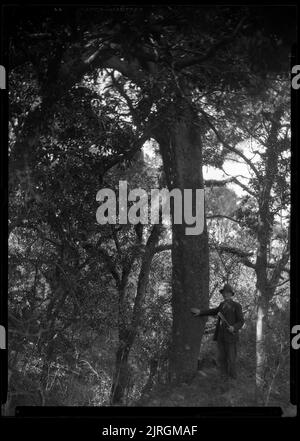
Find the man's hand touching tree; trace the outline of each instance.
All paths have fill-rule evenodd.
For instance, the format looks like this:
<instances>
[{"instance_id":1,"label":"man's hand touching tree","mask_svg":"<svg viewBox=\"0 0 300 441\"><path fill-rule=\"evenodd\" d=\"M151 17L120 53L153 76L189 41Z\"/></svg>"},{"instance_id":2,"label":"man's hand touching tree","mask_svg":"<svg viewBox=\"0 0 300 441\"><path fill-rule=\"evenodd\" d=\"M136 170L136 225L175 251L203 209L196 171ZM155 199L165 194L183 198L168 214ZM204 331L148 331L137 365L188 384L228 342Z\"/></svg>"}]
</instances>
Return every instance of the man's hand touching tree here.
<instances>
[{"instance_id":1,"label":"man's hand touching tree","mask_svg":"<svg viewBox=\"0 0 300 441\"><path fill-rule=\"evenodd\" d=\"M195 316L199 316L201 312L200 309L196 308L191 308L190 310L194 315Z\"/></svg>"}]
</instances>

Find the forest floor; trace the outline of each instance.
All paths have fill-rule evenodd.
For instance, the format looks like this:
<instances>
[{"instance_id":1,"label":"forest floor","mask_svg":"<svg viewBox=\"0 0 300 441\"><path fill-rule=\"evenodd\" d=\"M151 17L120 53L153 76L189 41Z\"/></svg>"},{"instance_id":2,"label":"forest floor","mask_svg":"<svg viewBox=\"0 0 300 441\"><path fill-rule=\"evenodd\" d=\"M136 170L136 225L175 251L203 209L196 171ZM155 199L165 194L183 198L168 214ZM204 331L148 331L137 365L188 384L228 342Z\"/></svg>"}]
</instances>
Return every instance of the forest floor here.
<instances>
[{"instance_id":1,"label":"forest floor","mask_svg":"<svg viewBox=\"0 0 300 441\"><path fill-rule=\"evenodd\" d=\"M236 380L223 381L218 370L215 366L214 368L206 368L198 372L191 382L174 385L160 385L154 388L150 394L139 401L138 405L142 407L247 407L251 406L256 407L255 396L255 377L247 376L243 371ZM271 397L268 403L268 406L282 407L282 416L287 417L295 417L297 414L297 406L292 405L288 400L276 399L276 397Z\"/></svg>"},{"instance_id":2,"label":"forest floor","mask_svg":"<svg viewBox=\"0 0 300 441\"><path fill-rule=\"evenodd\" d=\"M231 379L225 380L221 377L220 372L216 365L215 358L215 352L212 342L207 341L203 348L201 370L197 371L192 379L188 382L168 384L157 384L148 395L144 395L137 404L138 406L149 407L155 406L164 407L240 407L258 406L255 399L255 368L254 361L249 355L247 349L247 345L242 346L237 365L238 376L236 380ZM296 407L291 405L289 399L289 381L284 384L279 378L267 393L267 406L272 406L281 407L285 416L294 416L296 411Z\"/></svg>"},{"instance_id":3,"label":"forest floor","mask_svg":"<svg viewBox=\"0 0 300 441\"><path fill-rule=\"evenodd\" d=\"M154 388L149 396L144 396L139 405L144 406L171 406L194 407L247 406L255 406L255 398L254 391L255 379L241 374L236 380L225 380L221 378L218 369L215 367L201 369L191 381L179 384L161 385Z\"/></svg>"}]
</instances>

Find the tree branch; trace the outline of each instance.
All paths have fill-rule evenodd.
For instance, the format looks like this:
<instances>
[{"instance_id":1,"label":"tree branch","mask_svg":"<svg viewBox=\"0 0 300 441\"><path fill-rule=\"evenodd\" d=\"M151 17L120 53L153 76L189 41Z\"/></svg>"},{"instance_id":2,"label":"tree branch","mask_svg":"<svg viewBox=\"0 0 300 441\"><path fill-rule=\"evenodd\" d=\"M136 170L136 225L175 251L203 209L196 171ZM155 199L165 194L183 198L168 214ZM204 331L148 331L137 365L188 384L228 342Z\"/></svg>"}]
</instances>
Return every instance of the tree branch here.
<instances>
[{"instance_id":1,"label":"tree branch","mask_svg":"<svg viewBox=\"0 0 300 441\"><path fill-rule=\"evenodd\" d=\"M160 245L155 248L154 252L155 254L158 253L168 250L171 250L172 248L172 244L163 244L165 245Z\"/></svg>"},{"instance_id":2,"label":"tree branch","mask_svg":"<svg viewBox=\"0 0 300 441\"><path fill-rule=\"evenodd\" d=\"M215 126L211 121L207 114L203 109L199 109L199 112L202 114L210 128L212 129L220 143L228 150L241 157L244 161L252 170L255 174L259 181L261 180L261 177L257 169L254 165L244 154L234 147L233 147L224 140L223 136L221 136L220 132L217 130Z\"/></svg>"},{"instance_id":3,"label":"tree branch","mask_svg":"<svg viewBox=\"0 0 300 441\"><path fill-rule=\"evenodd\" d=\"M220 218L224 218L229 220L233 222L235 222L241 225L243 225L245 224L241 221L232 217L226 215L216 214L214 215L207 215L206 218L209 219Z\"/></svg>"},{"instance_id":4,"label":"tree branch","mask_svg":"<svg viewBox=\"0 0 300 441\"><path fill-rule=\"evenodd\" d=\"M220 187L226 185L226 184L231 182L235 179L232 177L222 180L218 180L212 179L204 180L204 185L207 187Z\"/></svg>"},{"instance_id":5,"label":"tree branch","mask_svg":"<svg viewBox=\"0 0 300 441\"><path fill-rule=\"evenodd\" d=\"M118 287L119 287L121 281L120 278L119 274L113 262L111 257L107 252L107 251L102 248L99 248L95 251L98 253L102 256L109 270L116 282Z\"/></svg>"},{"instance_id":6,"label":"tree branch","mask_svg":"<svg viewBox=\"0 0 300 441\"><path fill-rule=\"evenodd\" d=\"M230 35L225 37L213 45L208 51L205 55L193 57L186 57L182 60L175 63L174 66L175 69L181 69L192 66L196 64L200 64L210 59L215 56L218 50L232 42L238 33L242 26L246 18L247 17L243 17L239 22L234 30Z\"/></svg>"},{"instance_id":7,"label":"tree branch","mask_svg":"<svg viewBox=\"0 0 300 441\"><path fill-rule=\"evenodd\" d=\"M133 103L130 99L128 95L126 93L120 82L115 79L113 72L109 74L111 78L113 84L119 93L124 99L125 100L128 107L131 115L135 124L138 126L139 125L138 122L136 113L136 109L134 107Z\"/></svg>"},{"instance_id":8,"label":"tree branch","mask_svg":"<svg viewBox=\"0 0 300 441\"><path fill-rule=\"evenodd\" d=\"M118 71L123 75L135 82L139 86L142 82L144 77L140 70L138 70L138 66L133 63L129 63L124 60L122 60L116 56L113 56L108 59L103 61L104 60L97 59L97 64L95 59L95 63L100 67L105 68L110 68Z\"/></svg>"},{"instance_id":9,"label":"tree branch","mask_svg":"<svg viewBox=\"0 0 300 441\"><path fill-rule=\"evenodd\" d=\"M271 285L277 285L279 281L282 272L284 271L289 273L289 271L286 267L290 257L290 227L289 225L288 232L288 240L286 244L285 251L283 252L281 257L278 262L274 264L274 270L271 277L270 282Z\"/></svg>"}]
</instances>

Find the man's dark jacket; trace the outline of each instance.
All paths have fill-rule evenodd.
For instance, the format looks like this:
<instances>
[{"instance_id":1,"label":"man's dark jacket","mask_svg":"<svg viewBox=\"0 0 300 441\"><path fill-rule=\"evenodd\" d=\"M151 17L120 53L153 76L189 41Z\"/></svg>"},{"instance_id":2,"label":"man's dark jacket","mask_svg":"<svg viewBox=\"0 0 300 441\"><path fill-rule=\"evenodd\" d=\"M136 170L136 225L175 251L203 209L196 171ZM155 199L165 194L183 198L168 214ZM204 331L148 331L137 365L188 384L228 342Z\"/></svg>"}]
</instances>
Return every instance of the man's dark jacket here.
<instances>
[{"instance_id":1,"label":"man's dark jacket","mask_svg":"<svg viewBox=\"0 0 300 441\"><path fill-rule=\"evenodd\" d=\"M234 342L238 341L239 335L238 337L239 331L242 327L244 323L242 308L240 304L230 299L231 300L221 302L218 307L206 310L200 312L199 316L216 315L221 312L230 325L234 327L235 332L231 333L228 328L224 323L221 323L221 320L218 316L218 319L213 339L217 340L223 337L225 341Z\"/></svg>"}]
</instances>

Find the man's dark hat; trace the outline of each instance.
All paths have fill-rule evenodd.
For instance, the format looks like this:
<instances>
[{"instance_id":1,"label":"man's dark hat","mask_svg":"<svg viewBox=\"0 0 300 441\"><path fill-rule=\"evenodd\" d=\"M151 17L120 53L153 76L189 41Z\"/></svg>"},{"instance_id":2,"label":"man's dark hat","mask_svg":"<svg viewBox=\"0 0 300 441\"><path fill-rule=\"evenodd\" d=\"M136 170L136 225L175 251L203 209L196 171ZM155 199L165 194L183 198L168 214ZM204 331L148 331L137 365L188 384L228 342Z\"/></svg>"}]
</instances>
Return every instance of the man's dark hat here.
<instances>
[{"instance_id":1,"label":"man's dark hat","mask_svg":"<svg viewBox=\"0 0 300 441\"><path fill-rule=\"evenodd\" d=\"M220 290L220 293L223 293L225 291L229 291L233 294L231 295L234 295L234 292L230 284L226 283L228 284L225 284L223 288Z\"/></svg>"}]
</instances>

